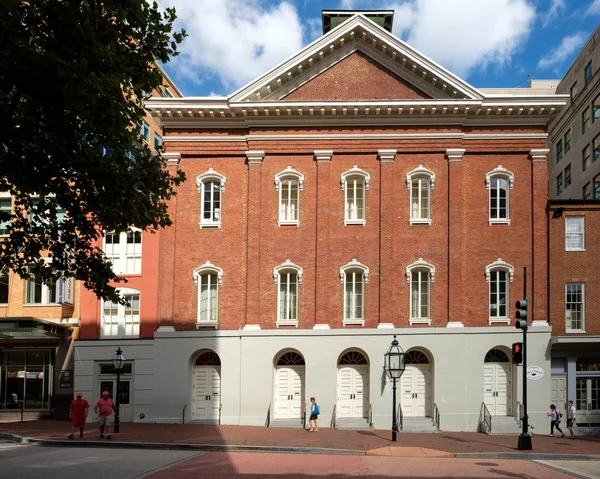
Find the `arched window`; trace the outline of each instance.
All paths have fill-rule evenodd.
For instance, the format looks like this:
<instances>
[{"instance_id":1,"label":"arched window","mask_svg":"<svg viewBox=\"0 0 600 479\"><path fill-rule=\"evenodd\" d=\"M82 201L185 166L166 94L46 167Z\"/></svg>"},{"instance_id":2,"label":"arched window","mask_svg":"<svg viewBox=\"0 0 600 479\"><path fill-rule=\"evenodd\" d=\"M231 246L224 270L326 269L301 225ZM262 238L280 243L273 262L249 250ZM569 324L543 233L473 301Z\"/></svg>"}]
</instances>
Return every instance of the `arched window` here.
<instances>
[{"instance_id":1,"label":"arched window","mask_svg":"<svg viewBox=\"0 0 600 479\"><path fill-rule=\"evenodd\" d=\"M514 174L506 169L500 164L498 167L486 174L486 187L489 191L489 224L510 224L509 209L509 190L513 188Z\"/></svg>"},{"instance_id":2,"label":"arched window","mask_svg":"<svg viewBox=\"0 0 600 479\"><path fill-rule=\"evenodd\" d=\"M341 175L341 186L343 191L345 191L345 214L344 225L354 224L365 225L366 221L365 208L366 210L366 190L369 190L370 177L369 173L365 172L356 165Z\"/></svg>"},{"instance_id":3,"label":"arched window","mask_svg":"<svg viewBox=\"0 0 600 479\"><path fill-rule=\"evenodd\" d=\"M299 207L300 193L303 189L304 180L304 176L295 170L289 165L287 169L275 175L275 187L279 194L279 218L278 222L279 226L284 225L299 225Z\"/></svg>"},{"instance_id":4,"label":"arched window","mask_svg":"<svg viewBox=\"0 0 600 479\"><path fill-rule=\"evenodd\" d=\"M277 366L284 366L288 365L297 366L305 366L305 361L303 356L296 352L292 351L284 353L280 356L277 362Z\"/></svg>"},{"instance_id":5,"label":"arched window","mask_svg":"<svg viewBox=\"0 0 600 479\"><path fill-rule=\"evenodd\" d=\"M339 361L339 365L353 364L360 365L367 365L368 362L365 356L361 353L357 351L349 351L341 357Z\"/></svg>"},{"instance_id":6,"label":"arched window","mask_svg":"<svg viewBox=\"0 0 600 479\"><path fill-rule=\"evenodd\" d=\"M406 181L410 196L410 224L431 224L431 192L435 185L435 173L420 164L418 167L408 173Z\"/></svg>"},{"instance_id":7,"label":"arched window","mask_svg":"<svg viewBox=\"0 0 600 479\"><path fill-rule=\"evenodd\" d=\"M429 359L426 354L418 350L411 350L406 353L405 358L405 364L429 364Z\"/></svg>"},{"instance_id":8,"label":"arched window","mask_svg":"<svg viewBox=\"0 0 600 479\"><path fill-rule=\"evenodd\" d=\"M489 323L501 323L510 324L510 317L508 308L509 300L509 283L513 281L514 270L513 266L505 262L500 257L499 259L487 266L485 270L486 274L486 280L489 285Z\"/></svg>"},{"instance_id":9,"label":"arched window","mask_svg":"<svg viewBox=\"0 0 600 479\"><path fill-rule=\"evenodd\" d=\"M345 265L340 268L340 280L344 287L344 317L343 324L355 324L364 325L365 318L364 315L364 286L368 281L369 268L361 264L355 258L351 262Z\"/></svg>"},{"instance_id":10,"label":"arched window","mask_svg":"<svg viewBox=\"0 0 600 479\"><path fill-rule=\"evenodd\" d=\"M195 366L220 366L221 364L220 357L213 351L206 351L197 358L195 362Z\"/></svg>"},{"instance_id":11,"label":"arched window","mask_svg":"<svg viewBox=\"0 0 600 479\"><path fill-rule=\"evenodd\" d=\"M410 324L431 324L430 305L430 294L431 284L434 280L435 276L435 267L420 258L406 268L406 276L407 280L410 284Z\"/></svg>"},{"instance_id":12,"label":"arched window","mask_svg":"<svg viewBox=\"0 0 600 479\"><path fill-rule=\"evenodd\" d=\"M298 288L302 281L302 268L294 264L289 259L274 269L273 277L274 283L278 285L278 318L276 324L277 326L286 325L298 326Z\"/></svg>"},{"instance_id":13,"label":"arched window","mask_svg":"<svg viewBox=\"0 0 600 479\"><path fill-rule=\"evenodd\" d=\"M195 269L193 275L194 283L198 288L198 297L197 326L216 326L218 321L218 287L222 284L223 274L222 270L208 262Z\"/></svg>"},{"instance_id":14,"label":"arched window","mask_svg":"<svg viewBox=\"0 0 600 479\"><path fill-rule=\"evenodd\" d=\"M222 213L221 198L222 194L225 190L226 178L222 175L216 172L212 167L207 172L197 177L197 189L201 199L200 228L209 227L221 227Z\"/></svg>"},{"instance_id":15,"label":"arched window","mask_svg":"<svg viewBox=\"0 0 600 479\"><path fill-rule=\"evenodd\" d=\"M117 290L118 294L124 297L126 304L120 304L107 300L102 301L102 320L101 335L104 339L109 337L116 338L139 337L140 315L140 292L136 290L128 288L122 288Z\"/></svg>"},{"instance_id":16,"label":"arched window","mask_svg":"<svg viewBox=\"0 0 600 479\"><path fill-rule=\"evenodd\" d=\"M489 363L496 362L501 363L505 363L510 362L508 356L505 352L497 348L489 350L485 357L484 362Z\"/></svg>"},{"instance_id":17,"label":"arched window","mask_svg":"<svg viewBox=\"0 0 600 479\"><path fill-rule=\"evenodd\" d=\"M139 228L131 227L127 231L119 233L110 232L104 235L104 252L108 260L112 263L113 271L116 274L141 274L142 258L142 232Z\"/></svg>"}]
</instances>

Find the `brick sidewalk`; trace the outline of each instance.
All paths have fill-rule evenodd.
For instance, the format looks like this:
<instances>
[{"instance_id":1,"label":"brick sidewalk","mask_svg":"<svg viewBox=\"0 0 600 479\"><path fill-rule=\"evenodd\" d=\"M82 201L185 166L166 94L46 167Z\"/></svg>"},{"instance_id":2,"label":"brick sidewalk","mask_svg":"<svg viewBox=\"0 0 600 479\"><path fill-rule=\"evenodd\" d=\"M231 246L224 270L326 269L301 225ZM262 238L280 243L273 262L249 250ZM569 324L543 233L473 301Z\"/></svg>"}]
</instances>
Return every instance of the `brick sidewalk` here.
<instances>
[{"instance_id":1,"label":"brick sidewalk","mask_svg":"<svg viewBox=\"0 0 600 479\"><path fill-rule=\"evenodd\" d=\"M113 441L128 442L180 444L196 444L283 447L294 447L340 449L367 451L389 447L421 448L450 453L517 453L518 436L491 436L479 433L460 433L446 432L434 434L398 433L398 440L395 444L390 441L391 432L386 430L364 431L345 431L326 429L320 429L318 433L310 433L301 429L270 428L254 426L210 426L191 424L159 424L123 423L119 434L113 434ZM573 440L566 438L533 435L533 453L563 454L600 455L600 437L578 437ZM9 433L42 439L65 440L72 429L69 421L55 421L45 420L20 423L0 423L0 433ZM88 423L84 440L98 440L99 429L95 423Z\"/></svg>"}]
</instances>

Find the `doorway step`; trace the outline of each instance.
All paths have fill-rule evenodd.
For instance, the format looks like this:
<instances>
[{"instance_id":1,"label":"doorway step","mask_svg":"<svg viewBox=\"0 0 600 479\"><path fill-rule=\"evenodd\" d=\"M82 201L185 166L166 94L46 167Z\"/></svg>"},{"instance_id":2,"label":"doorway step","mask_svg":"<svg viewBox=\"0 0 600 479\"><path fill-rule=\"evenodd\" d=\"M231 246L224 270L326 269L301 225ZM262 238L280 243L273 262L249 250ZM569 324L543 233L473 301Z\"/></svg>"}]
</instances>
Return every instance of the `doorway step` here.
<instances>
[{"instance_id":1,"label":"doorway step","mask_svg":"<svg viewBox=\"0 0 600 479\"><path fill-rule=\"evenodd\" d=\"M299 419L276 419L270 422L270 427L279 428L303 428L303 423L302 419L298 418Z\"/></svg>"},{"instance_id":2,"label":"doorway step","mask_svg":"<svg viewBox=\"0 0 600 479\"><path fill-rule=\"evenodd\" d=\"M370 426L367 418L341 418L337 417L336 428L340 430L368 430L372 429Z\"/></svg>"},{"instance_id":3,"label":"doorway step","mask_svg":"<svg viewBox=\"0 0 600 479\"><path fill-rule=\"evenodd\" d=\"M516 417L512 416L492 416L491 421L491 431L487 434L496 435L519 435L522 431L522 427L517 421Z\"/></svg>"},{"instance_id":4,"label":"doorway step","mask_svg":"<svg viewBox=\"0 0 600 479\"><path fill-rule=\"evenodd\" d=\"M219 420L217 419L206 419L202 420L193 420L189 421L190 424L209 425L219 425Z\"/></svg>"},{"instance_id":5,"label":"doorway step","mask_svg":"<svg viewBox=\"0 0 600 479\"><path fill-rule=\"evenodd\" d=\"M435 426L431 417L404 417L403 420L402 430L399 432L406 433L433 433L437 432L437 427Z\"/></svg>"}]
</instances>

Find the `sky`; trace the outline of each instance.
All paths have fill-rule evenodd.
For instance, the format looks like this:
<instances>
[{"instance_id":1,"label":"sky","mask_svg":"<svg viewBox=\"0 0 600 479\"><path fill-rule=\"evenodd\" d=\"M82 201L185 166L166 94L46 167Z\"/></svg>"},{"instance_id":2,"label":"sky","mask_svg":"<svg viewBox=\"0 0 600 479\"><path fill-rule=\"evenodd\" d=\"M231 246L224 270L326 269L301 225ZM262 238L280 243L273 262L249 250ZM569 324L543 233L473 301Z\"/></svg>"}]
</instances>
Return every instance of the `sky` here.
<instances>
[{"instance_id":1,"label":"sky","mask_svg":"<svg viewBox=\"0 0 600 479\"><path fill-rule=\"evenodd\" d=\"M304 47L322 35L321 10L360 9L395 10L393 33L419 51L477 88L506 87L525 87L530 79L561 79L600 21L600 0L299 0L159 0L160 7L175 7L178 15L176 26L185 29L188 35L179 47L180 54L163 67L185 96L227 96L300 51Z\"/></svg>"}]
</instances>

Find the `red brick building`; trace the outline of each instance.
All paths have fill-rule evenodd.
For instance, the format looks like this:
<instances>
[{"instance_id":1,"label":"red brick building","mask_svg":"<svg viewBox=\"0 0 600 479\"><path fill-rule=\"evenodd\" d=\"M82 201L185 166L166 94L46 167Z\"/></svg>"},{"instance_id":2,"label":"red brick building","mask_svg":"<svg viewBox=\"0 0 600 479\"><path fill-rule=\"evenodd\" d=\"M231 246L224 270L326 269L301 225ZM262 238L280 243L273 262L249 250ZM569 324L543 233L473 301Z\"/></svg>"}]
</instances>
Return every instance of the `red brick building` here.
<instances>
[{"instance_id":1,"label":"red brick building","mask_svg":"<svg viewBox=\"0 0 600 479\"><path fill-rule=\"evenodd\" d=\"M600 200L551 200L548 207L549 267L549 309L552 328L552 401L563 409L567 400L573 400L578 411L577 416L578 428L600 428L600 296L596 293L600 288L600 273L597 268L597 260L600 256L600 245L596 239L600 236Z\"/></svg>"},{"instance_id":2,"label":"red brick building","mask_svg":"<svg viewBox=\"0 0 600 479\"><path fill-rule=\"evenodd\" d=\"M383 373L383 356L395 334L406 352L407 367L400 384L399 410L406 428L437 428L452 430L476 430L485 407L497 418L495 424L514 428L521 377L509 361L511 343L519 339L511 318L512 305L523 293L523 266L530 272L528 296L533 299L530 362L549 372L546 257L547 124L566 99L543 89L476 89L410 47L364 15L345 15L349 18L303 50L228 97L152 99L147 106L162 126L171 169L182 168L188 177L169 206L174 225L160 233L158 329L152 341L129 343L127 355L133 361L135 390L146 391L139 405L134 399L135 420L178 421L183 411L188 420L242 424L302 424L309 396L317 396L323 424L351 427L386 427L390 422L391 389ZM551 381L549 373L530 388L531 418L543 420Z\"/></svg>"}]
</instances>

